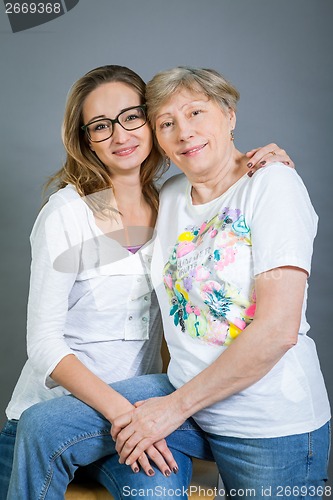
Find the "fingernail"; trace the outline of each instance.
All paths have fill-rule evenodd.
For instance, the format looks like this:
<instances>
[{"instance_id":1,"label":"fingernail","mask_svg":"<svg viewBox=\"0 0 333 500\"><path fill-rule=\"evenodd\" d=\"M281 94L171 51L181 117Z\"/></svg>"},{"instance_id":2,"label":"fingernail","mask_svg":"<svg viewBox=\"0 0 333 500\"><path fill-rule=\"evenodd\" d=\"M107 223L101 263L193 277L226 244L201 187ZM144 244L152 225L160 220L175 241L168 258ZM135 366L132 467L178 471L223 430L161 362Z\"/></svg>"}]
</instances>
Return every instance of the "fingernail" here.
<instances>
[{"instance_id":1,"label":"fingernail","mask_svg":"<svg viewBox=\"0 0 333 500\"><path fill-rule=\"evenodd\" d=\"M151 469L148 470L148 475L151 476L153 476L155 474L153 470Z\"/></svg>"},{"instance_id":2,"label":"fingernail","mask_svg":"<svg viewBox=\"0 0 333 500\"><path fill-rule=\"evenodd\" d=\"M287 165L291 164L287 161L284 161L283 164Z\"/></svg>"},{"instance_id":3,"label":"fingernail","mask_svg":"<svg viewBox=\"0 0 333 500\"><path fill-rule=\"evenodd\" d=\"M179 472L179 471L178 467L175 467L171 470L176 474Z\"/></svg>"},{"instance_id":4,"label":"fingernail","mask_svg":"<svg viewBox=\"0 0 333 500\"><path fill-rule=\"evenodd\" d=\"M247 167L250 168L254 165L252 164L254 163L250 162L248 164L247 162Z\"/></svg>"},{"instance_id":5,"label":"fingernail","mask_svg":"<svg viewBox=\"0 0 333 500\"><path fill-rule=\"evenodd\" d=\"M261 160L260 165L264 166L266 163L265 159L264 161L262 161Z\"/></svg>"},{"instance_id":6,"label":"fingernail","mask_svg":"<svg viewBox=\"0 0 333 500\"><path fill-rule=\"evenodd\" d=\"M169 477L171 475L171 471L169 470L165 470L164 472L165 476Z\"/></svg>"},{"instance_id":7,"label":"fingernail","mask_svg":"<svg viewBox=\"0 0 333 500\"><path fill-rule=\"evenodd\" d=\"M247 174L249 177L252 177L254 173L255 172L251 171Z\"/></svg>"},{"instance_id":8,"label":"fingernail","mask_svg":"<svg viewBox=\"0 0 333 500\"><path fill-rule=\"evenodd\" d=\"M136 466L133 470L134 473L138 473L139 472L139 468L137 467Z\"/></svg>"}]
</instances>

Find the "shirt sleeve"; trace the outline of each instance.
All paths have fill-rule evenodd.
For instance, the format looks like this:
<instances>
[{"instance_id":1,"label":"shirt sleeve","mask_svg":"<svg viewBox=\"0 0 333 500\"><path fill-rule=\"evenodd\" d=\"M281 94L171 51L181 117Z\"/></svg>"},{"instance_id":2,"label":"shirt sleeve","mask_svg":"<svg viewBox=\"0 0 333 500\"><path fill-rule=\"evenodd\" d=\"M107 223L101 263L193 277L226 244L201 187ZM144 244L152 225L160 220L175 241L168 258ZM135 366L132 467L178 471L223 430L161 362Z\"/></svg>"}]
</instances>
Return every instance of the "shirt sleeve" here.
<instances>
[{"instance_id":1,"label":"shirt sleeve","mask_svg":"<svg viewBox=\"0 0 333 500\"><path fill-rule=\"evenodd\" d=\"M313 244L317 229L318 218L311 203L308 193L301 179L295 170L282 164L277 163L257 172L253 178L252 201L252 219L250 223L254 266L254 275L282 266L294 266L303 269L310 275Z\"/></svg>"},{"instance_id":2,"label":"shirt sleeve","mask_svg":"<svg viewBox=\"0 0 333 500\"><path fill-rule=\"evenodd\" d=\"M34 369L44 381L45 387L51 388L57 385L49 376L61 359L72 352L64 339L64 332L68 307L68 299L79 269L79 242L81 238L80 229L71 203L61 200L61 196L56 193L43 208L38 217L33 228L30 240L32 253L27 323L27 345L28 355Z\"/></svg>"}]
</instances>

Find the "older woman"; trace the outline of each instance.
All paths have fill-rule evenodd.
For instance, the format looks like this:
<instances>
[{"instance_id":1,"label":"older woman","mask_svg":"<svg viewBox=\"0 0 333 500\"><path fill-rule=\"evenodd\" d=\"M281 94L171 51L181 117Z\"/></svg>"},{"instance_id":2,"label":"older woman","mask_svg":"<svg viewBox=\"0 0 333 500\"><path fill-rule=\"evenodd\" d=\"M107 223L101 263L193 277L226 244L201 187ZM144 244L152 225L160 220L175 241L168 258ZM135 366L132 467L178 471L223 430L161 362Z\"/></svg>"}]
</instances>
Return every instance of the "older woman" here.
<instances>
[{"instance_id":1,"label":"older woman","mask_svg":"<svg viewBox=\"0 0 333 500\"><path fill-rule=\"evenodd\" d=\"M278 163L260 171L251 179L246 176L248 159L235 147L236 105L239 95L236 89L214 70L176 68L156 75L146 88L149 116L161 149L184 173L169 180L162 190L158 222L159 250L155 247L153 263L153 279L162 311L165 335L171 355L168 376L176 391L164 397L145 401L134 411L115 420L112 431L121 459L129 463L137 458L148 445L170 434L191 415L205 433L228 491L236 491L253 490L255 498L266 497L321 498L327 473L330 407L313 340L306 335L309 329L306 317L307 279L310 273L313 240L316 234L317 218L304 185L296 172Z\"/></svg>"}]
</instances>

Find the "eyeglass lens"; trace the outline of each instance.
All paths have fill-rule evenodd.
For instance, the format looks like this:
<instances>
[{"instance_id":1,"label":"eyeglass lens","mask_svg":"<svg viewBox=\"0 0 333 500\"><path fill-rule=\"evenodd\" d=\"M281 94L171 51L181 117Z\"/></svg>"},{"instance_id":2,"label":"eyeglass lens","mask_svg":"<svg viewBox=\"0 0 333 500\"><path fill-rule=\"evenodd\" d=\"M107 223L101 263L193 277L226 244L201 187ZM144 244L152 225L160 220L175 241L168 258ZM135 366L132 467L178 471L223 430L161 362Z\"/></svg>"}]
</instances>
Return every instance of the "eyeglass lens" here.
<instances>
[{"instance_id":1,"label":"eyeglass lens","mask_svg":"<svg viewBox=\"0 0 333 500\"><path fill-rule=\"evenodd\" d=\"M126 110L121 113L113 120L107 118L95 121L87 126L88 133L91 140L96 142L101 141L108 139L112 135L113 131L114 124L118 123L126 130L134 130L139 128L143 126L146 122L146 115L144 109L140 107L136 107Z\"/></svg>"}]
</instances>

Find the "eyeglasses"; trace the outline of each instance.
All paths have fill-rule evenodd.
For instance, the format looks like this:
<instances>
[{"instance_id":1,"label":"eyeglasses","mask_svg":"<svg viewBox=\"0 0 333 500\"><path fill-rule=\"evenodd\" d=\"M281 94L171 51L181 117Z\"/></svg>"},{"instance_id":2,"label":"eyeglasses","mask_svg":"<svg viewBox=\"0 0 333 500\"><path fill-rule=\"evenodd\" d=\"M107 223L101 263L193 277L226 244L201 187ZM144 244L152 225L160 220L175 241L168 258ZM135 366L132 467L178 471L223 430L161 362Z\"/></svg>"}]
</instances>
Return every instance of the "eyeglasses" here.
<instances>
[{"instance_id":1,"label":"eyeglasses","mask_svg":"<svg viewBox=\"0 0 333 500\"><path fill-rule=\"evenodd\" d=\"M120 112L115 119L107 118L95 120L85 125L80 128L86 132L91 142L101 142L110 138L114 131L114 125L117 123L124 129L128 131L135 130L142 127L147 123L146 106L144 103L143 105L127 108Z\"/></svg>"}]
</instances>

